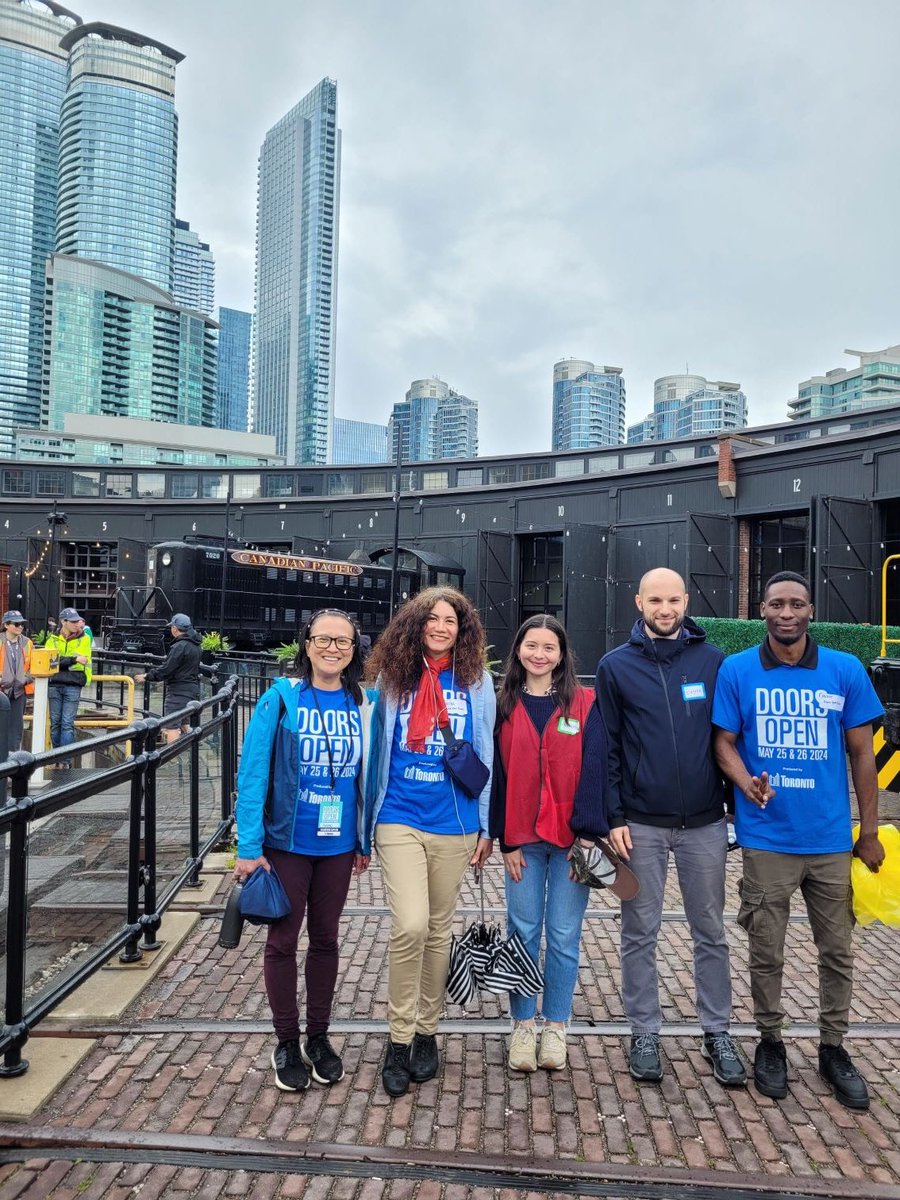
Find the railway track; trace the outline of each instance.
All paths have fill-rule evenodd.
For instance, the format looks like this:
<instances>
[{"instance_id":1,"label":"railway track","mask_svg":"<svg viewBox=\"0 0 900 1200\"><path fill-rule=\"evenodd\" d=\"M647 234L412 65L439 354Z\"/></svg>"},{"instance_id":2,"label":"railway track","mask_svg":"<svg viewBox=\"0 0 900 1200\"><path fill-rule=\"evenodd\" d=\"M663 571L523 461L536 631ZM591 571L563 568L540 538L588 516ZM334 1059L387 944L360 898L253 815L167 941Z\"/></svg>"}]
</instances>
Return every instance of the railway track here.
<instances>
[{"instance_id":1,"label":"railway track","mask_svg":"<svg viewBox=\"0 0 900 1200\"><path fill-rule=\"evenodd\" d=\"M142 1020L138 1022L94 1022L88 1019L65 1023L56 1021L51 1015L30 1034L32 1039L49 1038L97 1038L113 1036L143 1036L217 1034L240 1036L271 1033L271 1022L240 1019L190 1019ZM508 1034L510 1025L507 1017L485 1018L474 1016L455 1020L441 1020L440 1034ZM571 1021L568 1027L568 1037L627 1037L631 1029L625 1019L601 1022ZM848 1034L849 1039L900 1042L900 1022L868 1022L851 1024ZM386 1034L388 1027L386 1020L363 1018L333 1019L328 1027L333 1034ZM693 1022L666 1022L661 1031L661 1037L701 1037L701 1026ZM819 1038L819 1027L813 1023L793 1022L790 1027L790 1038ZM757 1038L756 1026L748 1023L732 1023L730 1031L734 1037Z\"/></svg>"},{"instance_id":2,"label":"railway track","mask_svg":"<svg viewBox=\"0 0 900 1200\"><path fill-rule=\"evenodd\" d=\"M708 1170L684 1170L559 1159L516 1158L463 1152L449 1153L412 1148L399 1149L331 1143L274 1141L167 1133L148 1133L0 1125L0 1163L22 1163L37 1159L123 1164L155 1164L206 1170L223 1170L262 1174L322 1176L387 1182L393 1180L439 1181L442 1186L459 1185L481 1189L604 1197L610 1200L756 1200L771 1196L794 1200L898 1200L895 1186L845 1179L793 1179Z\"/></svg>"}]
</instances>

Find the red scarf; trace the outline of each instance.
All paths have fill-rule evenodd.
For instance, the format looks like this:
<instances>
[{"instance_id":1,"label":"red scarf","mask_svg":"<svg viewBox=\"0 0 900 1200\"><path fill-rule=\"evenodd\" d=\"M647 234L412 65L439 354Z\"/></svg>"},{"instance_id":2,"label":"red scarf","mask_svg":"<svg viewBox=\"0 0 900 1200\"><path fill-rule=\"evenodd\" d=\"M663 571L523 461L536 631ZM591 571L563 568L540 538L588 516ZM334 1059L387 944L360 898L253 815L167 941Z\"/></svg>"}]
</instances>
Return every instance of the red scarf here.
<instances>
[{"instance_id":1,"label":"red scarf","mask_svg":"<svg viewBox=\"0 0 900 1200\"><path fill-rule=\"evenodd\" d=\"M407 748L412 752L423 753L425 749L425 741L434 731L437 726L445 726L449 724L449 716L443 691L439 679L440 673L451 665L451 654L438 658L424 657L424 667L418 686L414 694L408 723Z\"/></svg>"}]
</instances>

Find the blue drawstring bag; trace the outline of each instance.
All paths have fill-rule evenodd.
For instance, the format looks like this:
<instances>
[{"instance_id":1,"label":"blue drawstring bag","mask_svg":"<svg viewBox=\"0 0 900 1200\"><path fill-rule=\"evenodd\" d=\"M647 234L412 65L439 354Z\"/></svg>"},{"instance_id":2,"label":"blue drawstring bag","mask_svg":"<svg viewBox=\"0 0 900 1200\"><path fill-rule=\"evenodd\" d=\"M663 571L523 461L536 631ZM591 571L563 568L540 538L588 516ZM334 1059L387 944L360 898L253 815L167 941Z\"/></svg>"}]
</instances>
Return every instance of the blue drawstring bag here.
<instances>
[{"instance_id":1,"label":"blue drawstring bag","mask_svg":"<svg viewBox=\"0 0 900 1200\"><path fill-rule=\"evenodd\" d=\"M455 738L449 726L444 726L439 728L444 742L443 768L446 774L472 799L478 798L490 778L490 771L477 754L471 742Z\"/></svg>"},{"instance_id":2,"label":"blue drawstring bag","mask_svg":"<svg viewBox=\"0 0 900 1200\"><path fill-rule=\"evenodd\" d=\"M290 901L273 868L268 871L260 865L244 882L240 896L240 912L246 921L256 925L272 923L290 914L291 910Z\"/></svg>"}]
</instances>

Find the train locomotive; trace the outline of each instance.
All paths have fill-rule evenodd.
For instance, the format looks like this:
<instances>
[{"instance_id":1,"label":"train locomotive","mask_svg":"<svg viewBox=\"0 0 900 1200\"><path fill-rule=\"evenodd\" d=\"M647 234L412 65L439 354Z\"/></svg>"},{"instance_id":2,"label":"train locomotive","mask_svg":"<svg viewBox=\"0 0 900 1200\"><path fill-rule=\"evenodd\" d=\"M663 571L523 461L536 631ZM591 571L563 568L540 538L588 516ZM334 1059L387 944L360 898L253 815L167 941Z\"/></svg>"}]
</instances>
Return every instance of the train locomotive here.
<instances>
[{"instance_id":1,"label":"train locomotive","mask_svg":"<svg viewBox=\"0 0 900 1200\"><path fill-rule=\"evenodd\" d=\"M162 653L169 620L175 612L187 612L198 630L221 632L236 650L261 650L295 641L306 620L316 608L333 607L349 613L373 642L389 621L393 549L389 547L368 554L357 550L346 561L313 554L299 554L187 539L156 544L147 551L147 587L119 589L114 619L104 626L105 646L110 649ZM462 588L464 568L452 560L415 549L399 547L396 586L397 604L427 585L440 584Z\"/></svg>"}]
</instances>

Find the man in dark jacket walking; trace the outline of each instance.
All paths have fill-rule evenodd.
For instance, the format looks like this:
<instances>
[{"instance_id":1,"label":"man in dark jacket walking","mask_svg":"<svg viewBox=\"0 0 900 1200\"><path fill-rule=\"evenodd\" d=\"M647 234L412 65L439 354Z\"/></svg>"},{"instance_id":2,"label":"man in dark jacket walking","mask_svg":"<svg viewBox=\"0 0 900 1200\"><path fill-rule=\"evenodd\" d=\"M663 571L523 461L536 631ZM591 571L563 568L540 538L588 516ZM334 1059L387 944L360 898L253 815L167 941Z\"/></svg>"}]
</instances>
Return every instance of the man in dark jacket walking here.
<instances>
[{"instance_id":1,"label":"man in dark jacket walking","mask_svg":"<svg viewBox=\"0 0 900 1200\"><path fill-rule=\"evenodd\" d=\"M158 666L135 676L135 682L154 681L166 681L166 691L162 714L166 716L183 708L192 701L200 698L199 674L201 636L193 629L190 617L182 613L173 615L170 625L172 643L165 661ZM180 727L165 730L167 743L174 741L191 727L185 720Z\"/></svg>"},{"instance_id":2,"label":"man in dark jacket walking","mask_svg":"<svg viewBox=\"0 0 900 1200\"><path fill-rule=\"evenodd\" d=\"M628 642L604 656L597 670L596 691L609 742L608 813L611 845L630 865L641 882L638 896L622 904L621 946L623 1003L632 1029L629 1068L634 1079L657 1082L663 1075L658 1036L662 1025L656 955L670 851L674 856L682 898L694 946L694 975L697 1011L704 1035L701 1048L720 1084L737 1087L746 1084L746 1071L729 1031L732 1001L729 956L723 921L727 834L724 781L712 755L711 704L723 652L706 644L704 631L686 617L688 599L682 577L667 568L656 568L643 577L635 601L640 614Z\"/></svg>"}]
</instances>

